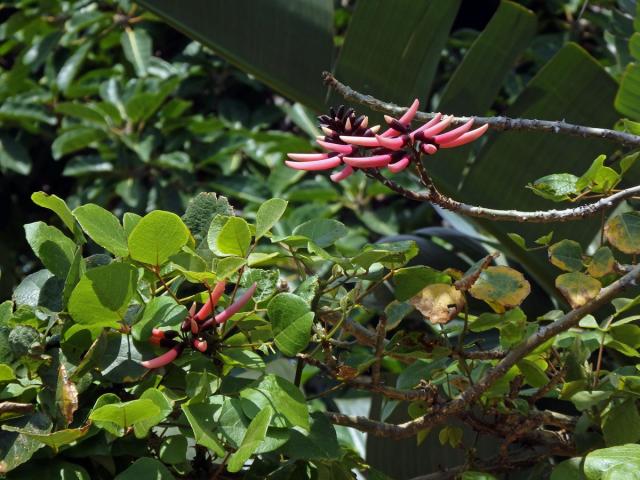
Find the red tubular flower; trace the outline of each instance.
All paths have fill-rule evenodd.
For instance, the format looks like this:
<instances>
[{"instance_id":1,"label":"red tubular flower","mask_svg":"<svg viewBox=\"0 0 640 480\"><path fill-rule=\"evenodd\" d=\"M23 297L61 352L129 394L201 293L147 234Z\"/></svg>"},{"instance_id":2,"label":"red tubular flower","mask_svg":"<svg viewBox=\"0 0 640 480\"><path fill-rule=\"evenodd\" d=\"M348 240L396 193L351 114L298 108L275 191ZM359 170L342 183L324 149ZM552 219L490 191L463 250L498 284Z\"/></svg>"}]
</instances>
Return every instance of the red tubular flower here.
<instances>
[{"instance_id":1,"label":"red tubular flower","mask_svg":"<svg viewBox=\"0 0 640 480\"><path fill-rule=\"evenodd\" d=\"M224 292L226 285L226 281L219 281L211 292L207 301L194 317L195 320L199 322L203 322L211 313L217 304L219 300Z\"/></svg>"},{"instance_id":2,"label":"red tubular flower","mask_svg":"<svg viewBox=\"0 0 640 480\"><path fill-rule=\"evenodd\" d=\"M163 354L153 359L141 362L141 365L146 368L151 369L159 368L167 365L175 360L182 352L184 348L184 343L179 343Z\"/></svg>"},{"instance_id":3,"label":"red tubular flower","mask_svg":"<svg viewBox=\"0 0 640 480\"><path fill-rule=\"evenodd\" d=\"M470 119L465 124L447 131L454 118L437 113L431 120L411 132L410 126L418 111L419 103L417 98L402 116L397 119L389 116L384 117L389 128L377 136L378 126L368 128L368 119L365 115L357 117L352 109L347 110L342 106L336 110L331 108L329 114L318 116L324 136L317 139L317 143L330 153L288 154L289 160L285 162L287 166L298 170L311 171L329 170L345 165L341 171L333 173L330 177L335 183L349 177L357 169L380 168L388 168L391 173L401 172L408 167L417 154L433 155L441 148L452 148L464 145L477 139L486 132L488 125L471 130L474 120Z\"/></svg>"},{"instance_id":4,"label":"red tubular flower","mask_svg":"<svg viewBox=\"0 0 640 480\"><path fill-rule=\"evenodd\" d=\"M257 287L255 282L251 287L246 290L236 301L214 317L201 324L200 332L212 327L214 324L221 324L227 321L232 316L243 308L253 296Z\"/></svg>"}]
</instances>

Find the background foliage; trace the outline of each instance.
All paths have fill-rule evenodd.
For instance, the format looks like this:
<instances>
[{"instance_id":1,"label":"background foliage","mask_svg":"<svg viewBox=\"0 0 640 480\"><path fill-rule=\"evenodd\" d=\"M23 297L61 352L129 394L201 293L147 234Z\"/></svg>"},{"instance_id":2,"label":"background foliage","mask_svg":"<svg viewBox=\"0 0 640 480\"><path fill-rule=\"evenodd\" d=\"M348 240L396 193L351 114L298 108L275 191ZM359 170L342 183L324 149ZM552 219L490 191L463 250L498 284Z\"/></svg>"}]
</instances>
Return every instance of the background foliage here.
<instances>
[{"instance_id":1,"label":"background foliage","mask_svg":"<svg viewBox=\"0 0 640 480\"><path fill-rule=\"evenodd\" d=\"M441 211L447 227L453 224L465 232L464 236L447 228L424 228L441 222L430 206L416 206L357 176L337 187L324 177L300 174L282 166L283 152L312 150L310 141L317 132L309 109L322 109L326 93L318 80L321 69L333 70L346 83L382 99L405 103L417 95L428 109L464 114L505 114L525 117L556 118L608 128L623 115L629 119L619 126L637 134L637 122L635 1L578 1L451 1L443 8L436 2L263 2L215 2L184 9L174 2L142 2L164 20L129 2L56 1L38 2L22 0L0 8L0 170L0 195L9 214L3 216L0 233L0 292L13 299L18 308L7 322L27 337L11 344L21 363L18 380L6 371L4 398L65 405L65 383L40 370L41 386L33 375L40 366L31 356L42 355L58 313L64 311L82 271L106 263L102 247L117 257L127 257L128 239L100 241L75 208L93 202L124 220L122 228L128 237L138 216L157 209L183 214L197 191L213 191L226 195L241 217L254 224L259 207L274 196L290 202L272 235L284 239L307 221L320 218L341 220L348 228L335 225L329 240L318 240L304 255L323 258L322 248L333 247L325 262L354 258L370 241L415 240L414 264L463 270L487 253L478 239L499 247L524 269L534 291L522 308L534 318L552 308L552 297L563 301L553 284L559 272L543 258L546 251L524 251L507 233L517 232L530 242L547 231L482 223L473 226ZM445 191L484 205L532 208L550 205L523 186L552 172L583 174L594 157L605 152L611 167L622 158L610 143L506 133L493 136L475 152L441 158L431 168ZM281 275L296 288L295 265L283 260L298 244L284 240L282 252L263 246L262 255L276 254L255 268L282 267ZM574 238L587 248L601 224L597 222L555 228L555 239ZM79 222L46 214L40 207L52 208L51 197L30 195L39 190L64 198ZM613 394L600 394L619 414L607 418L630 418L633 403L612 384ZM357 318L364 323L395 297L398 293L379 289L370 311L357 311ZM182 458L182 443L157 449L157 456L176 473L181 471L169 459ZM121 464L100 467L109 472L156 468L164 475L164 467L144 460L131 466L126 457ZM32 420L41 429L67 427L58 414ZM60 434L66 444L88 433L78 422ZM110 455L135 447L128 435L108 446ZM256 438L267 434L263 427L272 422L267 409L254 426ZM60 232L35 221L48 218L59 227L70 227L65 241ZM409 330L425 328L420 317L410 316L403 323ZM266 274L268 278L264 302L282 287ZM633 368L627 357L612 355L612 367ZM195 242L203 240L201 228L184 218ZM76 346L83 353L98 338L94 332ZM129 424L102 428L119 439ZM166 403L165 394L146 393L156 405ZM275 346L286 355L297 350L279 343L275 334ZM49 240L61 248L54 256L45 250ZM624 180L637 185L637 170L630 170ZM91 366L76 361L77 379ZM188 280L190 270L185 265L176 278ZM133 408L110 397L118 411ZM139 400L141 389L119 397ZM333 444L325 449L335 461L339 456ZM454 445L457 432L440 437ZM409 38L418 46L403 55ZM205 45L169 27L165 20ZM25 451L39 445L31 436ZM604 428L607 445L615 433ZM414 474L396 467L395 476ZM237 359L227 357L221 363L232 366ZM47 446L55 452L59 445L47 439ZM346 363L358 364L363 358L356 355ZM358 465L355 453L345 465ZM92 240L77 253L87 234ZM39 270L37 256L48 270ZM406 375L397 385L409 385Z\"/></svg>"}]
</instances>

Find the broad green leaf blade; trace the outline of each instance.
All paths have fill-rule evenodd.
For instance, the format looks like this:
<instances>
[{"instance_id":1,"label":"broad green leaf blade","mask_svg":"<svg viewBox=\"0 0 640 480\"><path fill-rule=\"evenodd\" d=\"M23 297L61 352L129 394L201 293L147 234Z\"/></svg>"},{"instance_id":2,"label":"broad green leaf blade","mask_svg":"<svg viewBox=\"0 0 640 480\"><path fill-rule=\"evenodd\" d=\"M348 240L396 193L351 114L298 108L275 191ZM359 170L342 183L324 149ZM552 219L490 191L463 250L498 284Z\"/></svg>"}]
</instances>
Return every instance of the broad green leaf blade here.
<instances>
[{"instance_id":1,"label":"broad green leaf blade","mask_svg":"<svg viewBox=\"0 0 640 480\"><path fill-rule=\"evenodd\" d=\"M584 463L584 474L588 480L599 480L605 478L604 476L607 471L614 468L619 465L625 465L633 467L637 471L640 467L640 445L634 444L627 444L613 447L595 450L588 454Z\"/></svg>"},{"instance_id":2,"label":"broad green leaf blade","mask_svg":"<svg viewBox=\"0 0 640 480\"><path fill-rule=\"evenodd\" d=\"M160 409L150 398L132 400L128 402L107 404L93 410L88 418L101 428L106 428L109 432L119 436L124 436L127 429L135 424L157 416L161 413Z\"/></svg>"},{"instance_id":3,"label":"broad green leaf blade","mask_svg":"<svg viewBox=\"0 0 640 480\"><path fill-rule=\"evenodd\" d=\"M298 387L281 377L273 375L266 375L250 387L240 391L243 412L250 418L254 418L260 411L269 406L274 407L276 412L273 420L274 426L281 428L289 428L295 426L308 430L309 426L309 416L305 399Z\"/></svg>"},{"instance_id":4,"label":"broad green leaf blade","mask_svg":"<svg viewBox=\"0 0 640 480\"><path fill-rule=\"evenodd\" d=\"M14 432L2 431L0 435L0 474L5 474L20 465L28 461L36 451L45 445L34 438ZM47 434L52 428L51 421L47 416L41 413L21 417L14 420L10 420L3 424L4 429L8 426L21 429L28 430L35 433Z\"/></svg>"},{"instance_id":5,"label":"broad green leaf blade","mask_svg":"<svg viewBox=\"0 0 640 480\"><path fill-rule=\"evenodd\" d=\"M272 324L272 330L276 345L286 356L294 356L305 348L309 343L314 314L310 309L306 301L296 295L289 293L282 293L275 296L269 303L267 308L267 312Z\"/></svg>"},{"instance_id":6,"label":"broad green leaf blade","mask_svg":"<svg viewBox=\"0 0 640 480\"><path fill-rule=\"evenodd\" d=\"M1 429L8 431L19 433L27 437L37 441L54 449L54 451L65 445L72 443L87 434L89 430L90 424L88 424L78 428L61 430L51 433L45 433L28 429L12 427L13 426L4 425Z\"/></svg>"},{"instance_id":7,"label":"broad green leaf blade","mask_svg":"<svg viewBox=\"0 0 640 480\"><path fill-rule=\"evenodd\" d=\"M75 233L77 228L76 222L71 211L64 200L56 195L40 191L32 194L30 199L37 205L50 210L57 214L67 228L73 233Z\"/></svg>"},{"instance_id":8,"label":"broad green leaf blade","mask_svg":"<svg viewBox=\"0 0 640 480\"><path fill-rule=\"evenodd\" d=\"M239 217L230 217L223 226L220 231L216 240L217 250L224 255L234 255L240 257L245 257L248 252L249 247L251 243L251 234L249 226L245 220Z\"/></svg>"},{"instance_id":9,"label":"broad green leaf blade","mask_svg":"<svg viewBox=\"0 0 640 480\"><path fill-rule=\"evenodd\" d=\"M187 244L190 237L190 232L179 217L172 213L158 210L150 213L143 217L137 224L129 236L128 243L130 255L133 260L152 265L159 266L165 263L171 255L178 253L183 246Z\"/></svg>"},{"instance_id":10,"label":"broad green leaf blade","mask_svg":"<svg viewBox=\"0 0 640 480\"><path fill-rule=\"evenodd\" d=\"M621 84L615 99L615 107L621 114L634 120L640 120L640 106L637 100L640 93L640 65L636 63L632 63L627 66L621 80Z\"/></svg>"},{"instance_id":11,"label":"broad green leaf blade","mask_svg":"<svg viewBox=\"0 0 640 480\"><path fill-rule=\"evenodd\" d=\"M6 170L10 170L22 175L27 175L31 172L32 162L30 154L21 143L12 138L8 135L4 134L0 134L0 172L4 173Z\"/></svg>"},{"instance_id":12,"label":"broad green leaf blade","mask_svg":"<svg viewBox=\"0 0 640 480\"><path fill-rule=\"evenodd\" d=\"M256 415L248 426L244 437L242 443L236 452L233 453L229 459L228 466L228 471L233 472L238 472L259 446L264 439L270 422L274 412L271 406L267 406Z\"/></svg>"},{"instance_id":13,"label":"broad green leaf blade","mask_svg":"<svg viewBox=\"0 0 640 480\"><path fill-rule=\"evenodd\" d=\"M90 269L84 275L73 291L69 300L69 312L76 323L119 327L118 323L122 321L137 284L137 270L129 264L115 263Z\"/></svg>"},{"instance_id":14,"label":"broad green leaf blade","mask_svg":"<svg viewBox=\"0 0 640 480\"><path fill-rule=\"evenodd\" d=\"M321 110L324 104L325 91L319 76L323 70L331 70L333 43L333 2L329 0L310 0L306 1L274 0L267 2L257 2L249 0L193 0L186 6L172 0L144 0L140 3L192 38L199 40L231 63L250 73L261 81L290 98Z\"/></svg>"},{"instance_id":15,"label":"broad green leaf blade","mask_svg":"<svg viewBox=\"0 0 640 480\"><path fill-rule=\"evenodd\" d=\"M561 292L573 308L579 307L596 298L602 287L601 283L597 280L581 272L572 272L558 276L556 280L556 286Z\"/></svg>"},{"instance_id":16,"label":"broad green leaf blade","mask_svg":"<svg viewBox=\"0 0 640 480\"><path fill-rule=\"evenodd\" d=\"M456 70L443 91L438 110L449 114L464 115L483 115L490 107L503 84L506 77L514 66L516 60L528 45L535 34L536 26L536 18L534 13L513 2L503 0L487 25L475 41Z\"/></svg>"},{"instance_id":17,"label":"broad green leaf blade","mask_svg":"<svg viewBox=\"0 0 640 480\"><path fill-rule=\"evenodd\" d=\"M84 230L96 243L115 255L122 257L126 257L129 253L125 231L119 221L111 212L95 204L87 204L76 208L73 212L73 214Z\"/></svg>"},{"instance_id":18,"label":"broad green leaf blade","mask_svg":"<svg viewBox=\"0 0 640 480\"><path fill-rule=\"evenodd\" d=\"M451 0L444 2L436 0L415 1L411 0L369 0L357 3L335 69L336 77L354 89L374 95L379 98L407 105L415 98L425 101L428 97L441 55L460 4L460 0Z\"/></svg>"},{"instance_id":19,"label":"broad green leaf blade","mask_svg":"<svg viewBox=\"0 0 640 480\"><path fill-rule=\"evenodd\" d=\"M174 480L175 478L164 464L154 458L144 457L137 460L128 468L113 479L116 480L140 480L144 479L163 480Z\"/></svg>"},{"instance_id":20,"label":"broad green leaf blade","mask_svg":"<svg viewBox=\"0 0 640 480\"><path fill-rule=\"evenodd\" d=\"M210 449L218 456L224 456L225 452L224 448L216 436L214 432L216 428L216 422L214 422L214 414L220 405L206 404L183 404L181 407L193 431L196 443Z\"/></svg>"},{"instance_id":21,"label":"broad green leaf blade","mask_svg":"<svg viewBox=\"0 0 640 480\"><path fill-rule=\"evenodd\" d=\"M286 210L287 204L288 202L279 198L273 198L264 203L260 206L256 215L256 231L255 236L256 240L265 235L277 222Z\"/></svg>"},{"instance_id":22,"label":"broad green leaf blade","mask_svg":"<svg viewBox=\"0 0 640 480\"><path fill-rule=\"evenodd\" d=\"M74 257L76 248L75 243L56 228L45 224L42 222L35 222L24 226L27 241L38 258L41 260L45 267L55 275L63 279L66 277Z\"/></svg>"},{"instance_id":23,"label":"broad green leaf blade","mask_svg":"<svg viewBox=\"0 0 640 480\"><path fill-rule=\"evenodd\" d=\"M126 28L121 37L121 44L126 57L135 69L136 73L139 77L143 77L147 75L147 71L152 53L152 43L151 38L145 30L141 29L136 29Z\"/></svg>"}]
</instances>

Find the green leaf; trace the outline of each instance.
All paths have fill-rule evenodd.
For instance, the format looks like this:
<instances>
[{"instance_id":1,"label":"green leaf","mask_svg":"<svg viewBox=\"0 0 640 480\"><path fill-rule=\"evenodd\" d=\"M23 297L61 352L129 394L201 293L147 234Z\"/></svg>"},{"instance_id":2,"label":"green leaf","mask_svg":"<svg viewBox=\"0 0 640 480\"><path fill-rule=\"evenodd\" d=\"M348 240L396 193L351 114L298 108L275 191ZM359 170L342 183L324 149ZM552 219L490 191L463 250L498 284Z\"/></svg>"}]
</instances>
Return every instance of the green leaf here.
<instances>
[{"instance_id":1,"label":"green leaf","mask_svg":"<svg viewBox=\"0 0 640 480\"><path fill-rule=\"evenodd\" d=\"M99 427L104 429L117 436L121 437L125 435L128 428L132 427L136 424L152 418L158 416L161 412L160 408L150 399L138 399L127 402L107 404L94 409L89 416L90 420Z\"/></svg>"},{"instance_id":2,"label":"green leaf","mask_svg":"<svg viewBox=\"0 0 640 480\"><path fill-rule=\"evenodd\" d=\"M602 429L606 445L611 446L622 445L628 443L636 443L640 438L640 415L634 399L627 399L620 402L612 402L602 418Z\"/></svg>"},{"instance_id":3,"label":"green leaf","mask_svg":"<svg viewBox=\"0 0 640 480\"><path fill-rule=\"evenodd\" d=\"M68 130L59 135L52 144L52 152L53 158L57 160L65 155L82 149L95 142L102 140L106 136L103 130L93 127L77 127L70 130Z\"/></svg>"},{"instance_id":4,"label":"green leaf","mask_svg":"<svg viewBox=\"0 0 640 480\"><path fill-rule=\"evenodd\" d=\"M69 300L69 312L75 322L85 324L110 326L115 328L119 328L119 322L123 321L130 301L134 294L137 284L137 270L130 265L114 262L108 265L90 269L83 276L73 291Z\"/></svg>"},{"instance_id":5,"label":"green leaf","mask_svg":"<svg viewBox=\"0 0 640 480\"><path fill-rule=\"evenodd\" d=\"M135 461L131 466L121 473L114 477L114 480L139 480L143 479L164 480L174 480L175 478L163 463L153 458L143 457Z\"/></svg>"},{"instance_id":6,"label":"green leaf","mask_svg":"<svg viewBox=\"0 0 640 480\"><path fill-rule=\"evenodd\" d=\"M216 215L233 216L233 210L226 197L216 195L215 193L206 192L202 192L190 200L185 213L182 219L196 239L200 239L205 238L212 220Z\"/></svg>"},{"instance_id":7,"label":"green leaf","mask_svg":"<svg viewBox=\"0 0 640 480\"><path fill-rule=\"evenodd\" d=\"M55 452L61 447L70 444L83 437L89 432L90 423L82 427L70 429L59 430L52 433L44 433L40 431L14 427L7 425L3 425L2 429L6 431L15 432L37 441L52 448Z\"/></svg>"},{"instance_id":8,"label":"green leaf","mask_svg":"<svg viewBox=\"0 0 640 480\"><path fill-rule=\"evenodd\" d=\"M121 257L127 257L129 253L126 234L122 226L118 220L112 213L97 205L89 203L76 208L73 212L74 217L78 220L82 228L96 243L115 255Z\"/></svg>"},{"instance_id":9,"label":"green leaf","mask_svg":"<svg viewBox=\"0 0 640 480\"><path fill-rule=\"evenodd\" d=\"M640 33L636 32L634 32L630 38L629 41L629 50L631 54L636 60L640 60Z\"/></svg>"},{"instance_id":10,"label":"green leaf","mask_svg":"<svg viewBox=\"0 0 640 480\"><path fill-rule=\"evenodd\" d=\"M215 270L216 276L220 279L224 279L228 278L242 267L247 264L247 260L243 258L239 257L226 257L221 259L216 263Z\"/></svg>"},{"instance_id":11,"label":"green leaf","mask_svg":"<svg viewBox=\"0 0 640 480\"><path fill-rule=\"evenodd\" d=\"M293 427L289 432L290 438L283 448L285 455L294 460L336 460L340 458L341 452L335 429L324 414L321 412L315 412L311 414L311 424L308 432L298 427Z\"/></svg>"},{"instance_id":12,"label":"green leaf","mask_svg":"<svg viewBox=\"0 0 640 480\"><path fill-rule=\"evenodd\" d=\"M497 480L497 478L491 474L473 471L467 471L462 474L461 480Z\"/></svg>"},{"instance_id":13,"label":"green leaf","mask_svg":"<svg viewBox=\"0 0 640 480\"><path fill-rule=\"evenodd\" d=\"M545 176L536 180L531 184L526 186L536 194L543 198L557 202L566 200L579 193L577 186L578 178L574 175L566 173L562 174L553 174Z\"/></svg>"},{"instance_id":14,"label":"green leaf","mask_svg":"<svg viewBox=\"0 0 640 480\"><path fill-rule=\"evenodd\" d=\"M249 8L236 2L198 0L186 9L171 0L151 1L145 0L142 5L164 18L172 18L171 23L192 37L197 38L226 60L255 76L259 80L290 98L313 106L317 109L323 109L326 91L319 79L319 72L330 69L333 52L333 3L328 0L321 0L310 3L291 2L287 0L274 0L264 4L257 2ZM242 25L233 25L229 18L242 18ZM291 64L290 58L297 58L295 65Z\"/></svg>"},{"instance_id":15,"label":"green leaf","mask_svg":"<svg viewBox=\"0 0 640 480\"><path fill-rule=\"evenodd\" d=\"M159 296L151 299L145 306L140 320L135 323L132 328L132 334L134 339L138 341L146 341L151 335L152 328L168 327L176 331L188 314L187 310L183 305L177 304L173 298L169 296Z\"/></svg>"},{"instance_id":16,"label":"green leaf","mask_svg":"<svg viewBox=\"0 0 640 480\"><path fill-rule=\"evenodd\" d=\"M221 229L216 239L216 250L224 255L233 255L243 257L247 255L251 241L251 232L248 224L244 219L237 217L229 217Z\"/></svg>"},{"instance_id":17,"label":"green leaf","mask_svg":"<svg viewBox=\"0 0 640 480\"><path fill-rule=\"evenodd\" d=\"M158 210L145 215L137 224L129 236L128 243L130 255L133 260L152 265L159 266L165 263L171 255L178 253L183 246L189 241L190 234L187 228L179 217L172 213Z\"/></svg>"},{"instance_id":18,"label":"green leaf","mask_svg":"<svg viewBox=\"0 0 640 480\"><path fill-rule=\"evenodd\" d=\"M296 295L289 293L279 293L268 303L267 312L272 324L272 331L276 345L282 352L285 356L293 356L302 351L309 344L314 315L306 301Z\"/></svg>"},{"instance_id":19,"label":"green leaf","mask_svg":"<svg viewBox=\"0 0 640 480\"><path fill-rule=\"evenodd\" d=\"M2 431L0 435L0 474L5 474L20 465L28 461L36 451L43 447L44 444L33 438L14 432ZM43 434L49 433L52 427L50 418L41 413L24 416L17 419L7 421L3 425L3 429L8 426L28 430L31 432L39 432Z\"/></svg>"},{"instance_id":20,"label":"green leaf","mask_svg":"<svg viewBox=\"0 0 640 480\"><path fill-rule=\"evenodd\" d=\"M64 200L56 195L52 194L51 195L41 191L31 194L31 200L37 205L50 210L57 214L64 224L72 233L76 233L77 229L77 225L71 211Z\"/></svg>"},{"instance_id":21,"label":"green leaf","mask_svg":"<svg viewBox=\"0 0 640 480\"><path fill-rule=\"evenodd\" d=\"M166 437L161 443L159 451L159 457L162 462L170 465L183 464L187 458L187 453L188 443L186 437L176 435L174 436Z\"/></svg>"},{"instance_id":22,"label":"green leaf","mask_svg":"<svg viewBox=\"0 0 640 480\"><path fill-rule=\"evenodd\" d=\"M140 28L134 29L126 28L121 37L121 43L125 56L130 63L134 66L136 73L139 77L143 77L147 75L150 60L152 53L152 42L150 37L146 31Z\"/></svg>"},{"instance_id":23,"label":"green leaf","mask_svg":"<svg viewBox=\"0 0 640 480\"><path fill-rule=\"evenodd\" d=\"M625 212L608 220L605 225L605 235L607 239L615 248L624 253L632 254L636 254L640 253L640 212Z\"/></svg>"},{"instance_id":24,"label":"green leaf","mask_svg":"<svg viewBox=\"0 0 640 480\"><path fill-rule=\"evenodd\" d=\"M75 254L76 247L75 243L55 227L49 226L42 222L35 222L24 226L27 241L38 258L42 261L43 265L55 275L64 279L67 275Z\"/></svg>"},{"instance_id":25,"label":"green leaf","mask_svg":"<svg viewBox=\"0 0 640 480\"><path fill-rule=\"evenodd\" d=\"M556 286L574 309L587 303L595 298L599 293L602 287L601 283L597 280L583 273L577 272L573 272L558 276L556 280Z\"/></svg>"},{"instance_id":26,"label":"green leaf","mask_svg":"<svg viewBox=\"0 0 640 480\"><path fill-rule=\"evenodd\" d=\"M610 248L602 246L596 251L592 257L587 270L589 274L594 277L599 278L614 272L615 263L615 259Z\"/></svg>"},{"instance_id":27,"label":"green leaf","mask_svg":"<svg viewBox=\"0 0 640 480\"><path fill-rule=\"evenodd\" d=\"M339 239L347 235L347 228L341 223L336 220L320 218L308 221L296 227L293 231L293 235L297 235L305 237L321 248L329 247Z\"/></svg>"},{"instance_id":28,"label":"green leaf","mask_svg":"<svg viewBox=\"0 0 640 480\"><path fill-rule=\"evenodd\" d=\"M66 92L79 72L88 54L92 49L94 44L93 40L86 39L65 62L59 71L56 80L58 88L62 91Z\"/></svg>"},{"instance_id":29,"label":"green leaf","mask_svg":"<svg viewBox=\"0 0 640 480\"><path fill-rule=\"evenodd\" d=\"M638 95L640 95L640 64L634 63L630 63L625 70L620 81L620 86L614 101L615 107L621 114L634 120L640 120L640 105L637 101Z\"/></svg>"},{"instance_id":30,"label":"green leaf","mask_svg":"<svg viewBox=\"0 0 640 480\"><path fill-rule=\"evenodd\" d=\"M28 151L23 146L23 145L4 133L0 133L0 172L4 173L7 170L15 172L22 175L28 175L31 171L32 165L32 161Z\"/></svg>"},{"instance_id":31,"label":"green leaf","mask_svg":"<svg viewBox=\"0 0 640 480\"><path fill-rule=\"evenodd\" d=\"M398 269L393 276L393 281L395 288L394 292L397 300L402 301L408 300L420 292L427 286L433 284L447 284L451 282L450 276L426 266L414 266L405 268Z\"/></svg>"},{"instance_id":32,"label":"green leaf","mask_svg":"<svg viewBox=\"0 0 640 480\"><path fill-rule=\"evenodd\" d=\"M579 192L587 189L597 193L605 193L610 191L620 180L620 175L609 167L603 166L607 155L599 155L594 161L588 170L580 177L576 183L576 187Z\"/></svg>"},{"instance_id":33,"label":"green leaf","mask_svg":"<svg viewBox=\"0 0 640 480\"><path fill-rule=\"evenodd\" d=\"M503 307L514 307L520 305L529 294L531 289L530 284L521 273L507 266L490 266L481 273L478 279L469 291L471 295L475 298L489 302L491 304L497 304Z\"/></svg>"},{"instance_id":34,"label":"green leaf","mask_svg":"<svg viewBox=\"0 0 640 480\"><path fill-rule=\"evenodd\" d=\"M246 432L241 445L230 457L228 463L228 472L236 472L240 471L245 463L257 449L264 439L269 425L273 416L274 410L269 406L265 406L253 419L247 428Z\"/></svg>"},{"instance_id":35,"label":"green leaf","mask_svg":"<svg viewBox=\"0 0 640 480\"><path fill-rule=\"evenodd\" d=\"M581 467L582 457L577 457L575 458L571 458L560 463L555 466L551 474L550 480L584 480Z\"/></svg>"},{"instance_id":36,"label":"green leaf","mask_svg":"<svg viewBox=\"0 0 640 480\"><path fill-rule=\"evenodd\" d=\"M173 405L166 395L156 388L149 388L144 391L140 397L140 399L144 399L151 400L158 409L159 413L153 417L149 417L143 420L135 422L133 426L136 438L145 438L149 435L150 429L163 421L173 412Z\"/></svg>"},{"instance_id":37,"label":"green leaf","mask_svg":"<svg viewBox=\"0 0 640 480\"><path fill-rule=\"evenodd\" d=\"M263 236L274 226L284 213L287 207L288 202L278 198L273 198L260 205L256 215L256 231L255 235L256 241Z\"/></svg>"},{"instance_id":38,"label":"green leaf","mask_svg":"<svg viewBox=\"0 0 640 480\"><path fill-rule=\"evenodd\" d=\"M281 377L273 375L266 375L250 387L244 389L239 393L242 400L242 409L249 418L254 418L260 411L269 406L273 408L275 412L273 420L274 426L281 428L289 428L295 426L301 427L305 430L309 430L309 416L305 399L300 390L294 385Z\"/></svg>"},{"instance_id":39,"label":"green leaf","mask_svg":"<svg viewBox=\"0 0 640 480\"><path fill-rule=\"evenodd\" d=\"M225 449L217 438L214 432L217 425L214 419L215 412L219 409L219 405L205 404L182 404L181 408L185 415L193 431L196 443L212 450L217 455L221 457L225 455Z\"/></svg>"},{"instance_id":40,"label":"green leaf","mask_svg":"<svg viewBox=\"0 0 640 480\"><path fill-rule=\"evenodd\" d=\"M640 470L640 445L636 444L629 444L613 447L600 449L593 451L587 455L584 464L584 470L587 480L603 480L607 479L606 475L608 471L613 469L620 465L631 467L637 471ZM614 480L610 476L608 480ZM623 480L623 476L618 480Z\"/></svg>"},{"instance_id":41,"label":"green leaf","mask_svg":"<svg viewBox=\"0 0 640 480\"><path fill-rule=\"evenodd\" d=\"M583 266L582 258L583 252L581 245L577 242L565 239L550 246L548 250L550 260L552 264L565 271L569 271L570 272L582 270Z\"/></svg>"}]
</instances>

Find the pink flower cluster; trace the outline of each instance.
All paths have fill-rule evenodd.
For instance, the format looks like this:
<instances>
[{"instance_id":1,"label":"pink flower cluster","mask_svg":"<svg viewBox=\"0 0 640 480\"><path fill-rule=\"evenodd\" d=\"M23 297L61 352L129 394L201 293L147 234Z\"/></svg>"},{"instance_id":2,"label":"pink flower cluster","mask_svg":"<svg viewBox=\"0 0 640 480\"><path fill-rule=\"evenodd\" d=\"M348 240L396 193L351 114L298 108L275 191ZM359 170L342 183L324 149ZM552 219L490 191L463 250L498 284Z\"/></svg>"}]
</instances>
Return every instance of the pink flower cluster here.
<instances>
[{"instance_id":1,"label":"pink flower cluster","mask_svg":"<svg viewBox=\"0 0 640 480\"><path fill-rule=\"evenodd\" d=\"M408 167L417 152L432 156L441 148L451 148L461 146L474 141L487 131L488 124L472 130L474 118L454 129L444 132L450 125L454 117L438 113L427 123L412 131L410 126L420 106L417 98L404 114L398 119L388 116L383 117L389 128L378 135L379 125L368 128L368 118L362 115L356 118L354 111L341 106L338 110L330 109L330 115L319 115L320 125L325 135L317 138L317 143L328 152L321 153L290 153L286 165L297 170L316 171L331 169L344 165L342 170L331 175L333 181L338 182L348 177L357 169L386 168L393 173L398 173Z\"/></svg>"}]
</instances>

